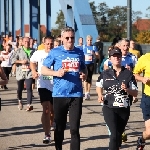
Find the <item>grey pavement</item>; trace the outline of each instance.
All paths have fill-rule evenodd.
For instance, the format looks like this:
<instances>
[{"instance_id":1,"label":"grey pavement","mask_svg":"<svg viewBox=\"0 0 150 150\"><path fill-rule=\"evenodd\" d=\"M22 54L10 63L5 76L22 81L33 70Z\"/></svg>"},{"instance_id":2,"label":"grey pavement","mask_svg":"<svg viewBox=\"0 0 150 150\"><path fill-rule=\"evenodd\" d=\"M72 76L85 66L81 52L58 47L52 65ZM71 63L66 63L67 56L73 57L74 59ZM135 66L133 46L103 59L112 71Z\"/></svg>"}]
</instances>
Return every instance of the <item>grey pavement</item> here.
<instances>
[{"instance_id":1,"label":"grey pavement","mask_svg":"<svg viewBox=\"0 0 150 150\"><path fill-rule=\"evenodd\" d=\"M26 150L55 150L54 145L54 141L50 144L46 145L42 143L42 138L43 140L44 135L41 123L41 119L42 109L36 89L34 91L34 97L33 102L34 110L30 112L25 112L25 106L23 110L19 111L17 107L16 90L17 86L15 78L11 76L8 86L9 90L5 91L1 89L0 91L2 100L2 109L0 113L0 150L21 150L19 149ZM109 137L108 136L107 128L106 128L102 113L102 108L97 101L97 95L95 91L95 80L97 80L98 75L93 75L93 83L91 91L91 100L83 102L83 111L81 121L80 133L81 139L81 150L108 150ZM144 122L143 122L141 110L139 106L140 104L141 92L139 92L139 97L138 95L139 100L137 103L132 105L130 119L128 123L126 128L126 132L128 135L128 141L122 144L122 148L120 149L127 150L136 150L136 143L137 137L141 134L144 129ZM63 144L63 150L69 150L70 140L69 123L67 123L67 127L65 131L65 138ZM24 100L23 101L26 105L26 91L24 91L23 96ZM145 150L149 150L150 146L148 142L145 149ZM138 82L139 90L141 90L142 85ZM52 141L53 139L53 131L52 134Z\"/></svg>"}]
</instances>

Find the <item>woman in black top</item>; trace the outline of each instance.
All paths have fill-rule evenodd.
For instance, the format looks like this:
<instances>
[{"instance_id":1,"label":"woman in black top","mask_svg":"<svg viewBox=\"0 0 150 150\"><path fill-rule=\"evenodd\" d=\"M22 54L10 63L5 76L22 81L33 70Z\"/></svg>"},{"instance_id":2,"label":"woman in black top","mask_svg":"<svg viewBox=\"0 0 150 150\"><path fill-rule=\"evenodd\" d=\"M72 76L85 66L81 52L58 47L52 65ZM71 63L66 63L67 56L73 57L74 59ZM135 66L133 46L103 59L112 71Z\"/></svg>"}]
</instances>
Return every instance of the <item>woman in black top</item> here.
<instances>
[{"instance_id":1,"label":"woman in black top","mask_svg":"<svg viewBox=\"0 0 150 150\"><path fill-rule=\"evenodd\" d=\"M118 48L113 48L109 53L109 58L112 64L112 68L106 70L102 72L98 79L96 83L96 90L98 94L98 101L104 103L103 110L104 119L111 133L110 137L109 150L119 150L119 147L121 147L122 140L121 139L122 133L123 133L128 120L130 115L130 106L134 95L134 97L136 97L138 93L135 79L131 71L121 66L121 60L122 54L120 49ZM105 95L103 98L103 88L105 91Z\"/></svg>"}]
</instances>

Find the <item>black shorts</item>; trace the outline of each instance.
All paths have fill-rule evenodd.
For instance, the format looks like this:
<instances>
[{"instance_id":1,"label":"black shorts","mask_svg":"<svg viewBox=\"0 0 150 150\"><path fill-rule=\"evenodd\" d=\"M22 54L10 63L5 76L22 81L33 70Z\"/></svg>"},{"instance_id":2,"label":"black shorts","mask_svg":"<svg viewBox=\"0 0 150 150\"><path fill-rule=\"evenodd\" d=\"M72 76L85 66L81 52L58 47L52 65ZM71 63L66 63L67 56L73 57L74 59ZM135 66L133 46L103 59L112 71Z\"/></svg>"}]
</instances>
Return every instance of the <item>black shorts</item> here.
<instances>
[{"instance_id":1,"label":"black shorts","mask_svg":"<svg viewBox=\"0 0 150 150\"><path fill-rule=\"evenodd\" d=\"M86 64L87 69L88 73L86 81L87 82L91 84L92 80L92 77L94 69L94 64L93 63L91 64Z\"/></svg>"},{"instance_id":2,"label":"black shorts","mask_svg":"<svg viewBox=\"0 0 150 150\"><path fill-rule=\"evenodd\" d=\"M45 101L50 101L50 102L53 106L53 101L52 92L49 90L45 88L38 88L38 90L40 98L41 103Z\"/></svg>"},{"instance_id":3,"label":"black shorts","mask_svg":"<svg viewBox=\"0 0 150 150\"><path fill-rule=\"evenodd\" d=\"M32 84L35 84L35 79L32 79Z\"/></svg>"}]
</instances>

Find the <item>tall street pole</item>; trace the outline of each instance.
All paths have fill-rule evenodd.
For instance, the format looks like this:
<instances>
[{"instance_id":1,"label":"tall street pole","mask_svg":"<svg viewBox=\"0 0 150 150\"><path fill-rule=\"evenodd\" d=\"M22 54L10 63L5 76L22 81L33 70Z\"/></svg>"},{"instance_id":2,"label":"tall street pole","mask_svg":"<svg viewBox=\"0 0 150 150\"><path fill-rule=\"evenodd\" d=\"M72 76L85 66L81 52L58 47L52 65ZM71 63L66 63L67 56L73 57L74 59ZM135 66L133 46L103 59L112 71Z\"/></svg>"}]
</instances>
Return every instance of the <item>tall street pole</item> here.
<instances>
[{"instance_id":1,"label":"tall street pole","mask_svg":"<svg viewBox=\"0 0 150 150\"><path fill-rule=\"evenodd\" d=\"M127 39L129 39L129 41L132 37L132 0L127 0Z\"/></svg>"}]
</instances>

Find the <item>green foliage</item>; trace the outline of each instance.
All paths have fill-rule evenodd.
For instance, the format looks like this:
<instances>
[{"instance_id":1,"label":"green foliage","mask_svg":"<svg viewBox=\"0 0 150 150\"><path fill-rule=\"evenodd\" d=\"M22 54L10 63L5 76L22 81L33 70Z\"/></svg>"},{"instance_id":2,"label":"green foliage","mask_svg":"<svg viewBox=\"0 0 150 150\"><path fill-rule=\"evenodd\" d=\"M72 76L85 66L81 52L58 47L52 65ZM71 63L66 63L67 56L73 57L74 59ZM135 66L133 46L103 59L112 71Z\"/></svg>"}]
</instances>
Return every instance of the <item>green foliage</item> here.
<instances>
[{"instance_id":1,"label":"green foliage","mask_svg":"<svg viewBox=\"0 0 150 150\"><path fill-rule=\"evenodd\" d=\"M57 37L61 34L61 30L59 29L52 29L51 31L51 35L55 37Z\"/></svg>"},{"instance_id":2,"label":"green foliage","mask_svg":"<svg viewBox=\"0 0 150 150\"><path fill-rule=\"evenodd\" d=\"M57 12L57 18L55 24L57 25L57 29L61 29L60 30L65 27L65 20L64 15L62 11L63 10L59 10L59 12Z\"/></svg>"}]
</instances>

